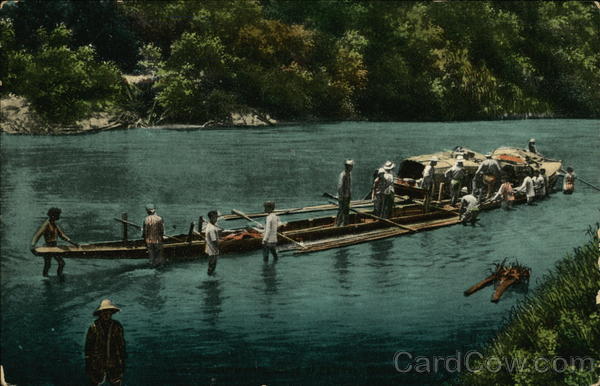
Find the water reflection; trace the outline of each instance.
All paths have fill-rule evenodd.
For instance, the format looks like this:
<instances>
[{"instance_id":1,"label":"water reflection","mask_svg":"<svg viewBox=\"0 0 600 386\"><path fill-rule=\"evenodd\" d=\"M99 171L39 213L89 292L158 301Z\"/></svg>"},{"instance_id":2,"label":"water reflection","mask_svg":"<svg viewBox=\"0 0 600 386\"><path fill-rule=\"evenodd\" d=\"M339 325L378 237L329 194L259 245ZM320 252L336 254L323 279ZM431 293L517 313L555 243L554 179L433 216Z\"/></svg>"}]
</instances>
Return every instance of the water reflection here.
<instances>
[{"instance_id":1,"label":"water reflection","mask_svg":"<svg viewBox=\"0 0 600 386\"><path fill-rule=\"evenodd\" d=\"M203 311L205 315L204 321L208 322L211 326L215 326L218 320L219 315L222 311L222 305L223 301L222 294L223 291L220 280L207 280L198 287L204 291L204 304Z\"/></svg>"},{"instance_id":2,"label":"water reflection","mask_svg":"<svg viewBox=\"0 0 600 386\"><path fill-rule=\"evenodd\" d=\"M369 265L379 268L386 267L390 265L387 261L391 254L391 251L394 243L392 239L385 239L370 243L372 253L371 254L372 263Z\"/></svg>"},{"instance_id":3,"label":"water reflection","mask_svg":"<svg viewBox=\"0 0 600 386\"><path fill-rule=\"evenodd\" d=\"M162 272L158 271L154 271L150 276L138 278L140 286L140 295L137 299L140 304L150 311L160 311L166 303L165 298L161 294L162 280L163 282Z\"/></svg>"},{"instance_id":4,"label":"water reflection","mask_svg":"<svg viewBox=\"0 0 600 386\"><path fill-rule=\"evenodd\" d=\"M338 281L343 289L350 289L349 280L347 276L350 271L349 267L351 264L349 260L349 253L348 248L341 248L336 251L334 258L334 268L338 274Z\"/></svg>"},{"instance_id":5,"label":"water reflection","mask_svg":"<svg viewBox=\"0 0 600 386\"><path fill-rule=\"evenodd\" d=\"M276 262L271 263L273 264L264 263L262 269L261 276L265 285L265 295L272 295L278 292L278 282L277 277Z\"/></svg>"},{"instance_id":6,"label":"water reflection","mask_svg":"<svg viewBox=\"0 0 600 386\"><path fill-rule=\"evenodd\" d=\"M263 299L264 307L265 312L261 313L259 317L271 319L273 318L273 311L271 306L272 302L272 296L278 292L278 284L276 266L277 263L275 261L270 264L265 262L262 267L261 276L265 286L264 289L264 296L260 297Z\"/></svg>"}]
</instances>

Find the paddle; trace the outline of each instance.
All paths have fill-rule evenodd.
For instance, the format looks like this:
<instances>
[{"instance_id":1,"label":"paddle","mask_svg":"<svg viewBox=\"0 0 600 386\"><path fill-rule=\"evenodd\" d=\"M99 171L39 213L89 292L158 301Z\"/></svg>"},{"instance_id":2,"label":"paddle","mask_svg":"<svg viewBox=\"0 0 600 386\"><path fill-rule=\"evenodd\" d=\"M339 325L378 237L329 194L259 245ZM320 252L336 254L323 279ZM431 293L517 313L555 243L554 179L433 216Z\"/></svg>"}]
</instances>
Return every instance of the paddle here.
<instances>
[{"instance_id":1,"label":"paddle","mask_svg":"<svg viewBox=\"0 0 600 386\"><path fill-rule=\"evenodd\" d=\"M125 224L130 225L138 229L142 229L142 227L136 224L122 219L116 218L114 218L114 220ZM164 237L172 239L179 242L184 242L184 241L178 238L172 236L164 235Z\"/></svg>"},{"instance_id":2,"label":"paddle","mask_svg":"<svg viewBox=\"0 0 600 386\"><path fill-rule=\"evenodd\" d=\"M596 190L600 191L600 188L599 188L577 176L576 179L591 187ZM567 174L567 172L565 170L561 169L559 171L565 174Z\"/></svg>"},{"instance_id":3,"label":"paddle","mask_svg":"<svg viewBox=\"0 0 600 386\"><path fill-rule=\"evenodd\" d=\"M242 217L247 220L251 222L253 222L261 226L262 229L263 225L263 224L257 221L256 221L249 217L244 213L238 210L234 209L232 209L232 213ZM303 249L307 247L301 242L299 242L277 231L277 235L289 241L290 241L299 246Z\"/></svg>"},{"instance_id":4,"label":"paddle","mask_svg":"<svg viewBox=\"0 0 600 386\"><path fill-rule=\"evenodd\" d=\"M397 227L415 232L417 231L417 229L409 226L399 224L392 221L369 213L363 212L358 211L352 208L349 208L349 210L360 215L362 215L376 219L376 220L385 222ZM326 192L322 194L324 197L328 197L339 201L338 198L329 193ZM330 203L337 205L339 205L337 203L330 201Z\"/></svg>"}]
</instances>

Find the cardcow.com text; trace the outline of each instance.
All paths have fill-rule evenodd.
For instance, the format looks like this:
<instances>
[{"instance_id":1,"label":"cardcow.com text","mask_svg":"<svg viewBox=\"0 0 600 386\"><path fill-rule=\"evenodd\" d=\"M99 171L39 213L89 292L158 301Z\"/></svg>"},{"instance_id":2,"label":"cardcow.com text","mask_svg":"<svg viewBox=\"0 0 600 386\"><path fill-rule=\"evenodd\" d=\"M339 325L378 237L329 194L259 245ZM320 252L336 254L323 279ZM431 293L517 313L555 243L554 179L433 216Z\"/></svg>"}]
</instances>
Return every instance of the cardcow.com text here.
<instances>
[{"instance_id":1,"label":"cardcow.com text","mask_svg":"<svg viewBox=\"0 0 600 386\"><path fill-rule=\"evenodd\" d=\"M393 363L395 370L400 373L431 373L444 372L451 373L487 371L496 373L504 369L510 373L514 373L529 369L539 373L545 373L549 371L563 373L569 368L584 369L591 369L600 364L600 362L590 357L557 357L517 358L492 356L486 357L478 351L472 350L465 353L457 351L455 355L445 356L417 356L410 352L399 351L394 354Z\"/></svg>"}]
</instances>

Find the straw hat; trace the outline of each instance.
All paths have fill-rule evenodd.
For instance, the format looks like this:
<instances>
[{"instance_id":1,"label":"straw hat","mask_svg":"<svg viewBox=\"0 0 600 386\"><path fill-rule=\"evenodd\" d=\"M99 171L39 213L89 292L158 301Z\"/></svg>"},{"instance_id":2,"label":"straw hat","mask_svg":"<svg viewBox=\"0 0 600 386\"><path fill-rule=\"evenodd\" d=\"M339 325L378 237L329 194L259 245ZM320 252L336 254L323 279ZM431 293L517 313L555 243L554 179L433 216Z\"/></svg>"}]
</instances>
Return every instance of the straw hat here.
<instances>
[{"instance_id":1,"label":"straw hat","mask_svg":"<svg viewBox=\"0 0 600 386\"><path fill-rule=\"evenodd\" d=\"M488 158L492 158L492 154L489 152L485 154L485 157Z\"/></svg>"},{"instance_id":2,"label":"straw hat","mask_svg":"<svg viewBox=\"0 0 600 386\"><path fill-rule=\"evenodd\" d=\"M121 308L119 308L112 303L110 299L105 299L103 300L102 300L99 307L94 311L93 315L98 315L101 311L108 310L112 310L113 313L119 312Z\"/></svg>"},{"instance_id":3,"label":"straw hat","mask_svg":"<svg viewBox=\"0 0 600 386\"><path fill-rule=\"evenodd\" d=\"M354 161L351 159L347 159L344 164L347 165L353 166L354 165Z\"/></svg>"},{"instance_id":4,"label":"straw hat","mask_svg":"<svg viewBox=\"0 0 600 386\"><path fill-rule=\"evenodd\" d=\"M461 193L466 194L468 193L468 189L467 187L463 187L461 190Z\"/></svg>"},{"instance_id":5,"label":"straw hat","mask_svg":"<svg viewBox=\"0 0 600 386\"><path fill-rule=\"evenodd\" d=\"M394 163L390 161L385 161L387 162L383 165L383 169L387 171L388 171L394 168L395 166L395 164Z\"/></svg>"},{"instance_id":6,"label":"straw hat","mask_svg":"<svg viewBox=\"0 0 600 386\"><path fill-rule=\"evenodd\" d=\"M379 168L377 172L378 176L380 174L385 174L385 169L383 168Z\"/></svg>"},{"instance_id":7,"label":"straw hat","mask_svg":"<svg viewBox=\"0 0 600 386\"><path fill-rule=\"evenodd\" d=\"M536 142L535 138L531 138L529 141L529 143L535 143Z\"/></svg>"}]
</instances>

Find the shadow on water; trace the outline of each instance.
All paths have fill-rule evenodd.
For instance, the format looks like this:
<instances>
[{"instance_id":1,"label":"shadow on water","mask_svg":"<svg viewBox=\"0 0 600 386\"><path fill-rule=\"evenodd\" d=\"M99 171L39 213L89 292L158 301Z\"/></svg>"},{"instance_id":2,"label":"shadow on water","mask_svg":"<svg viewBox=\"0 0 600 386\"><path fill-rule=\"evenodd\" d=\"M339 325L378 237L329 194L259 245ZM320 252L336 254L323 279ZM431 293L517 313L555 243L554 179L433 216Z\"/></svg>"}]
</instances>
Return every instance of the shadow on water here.
<instances>
[{"instance_id":1,"label":"shadow on water","mask_svg":"<svg viewBox=\"0 0 600 386\"><path fill-rule=\"evenodd\" d=\"M223 301L222 294L223 291L220 280L206 280L199 287L204 293L204 304L203 311L205 315L204 321L208 323L212 326L216 325L220 314L222 311L222 305Z\"/></svg>"}]
</instances>

